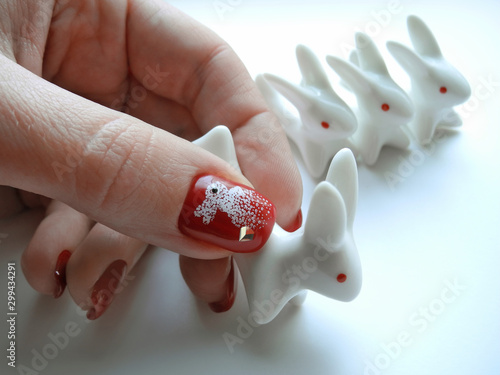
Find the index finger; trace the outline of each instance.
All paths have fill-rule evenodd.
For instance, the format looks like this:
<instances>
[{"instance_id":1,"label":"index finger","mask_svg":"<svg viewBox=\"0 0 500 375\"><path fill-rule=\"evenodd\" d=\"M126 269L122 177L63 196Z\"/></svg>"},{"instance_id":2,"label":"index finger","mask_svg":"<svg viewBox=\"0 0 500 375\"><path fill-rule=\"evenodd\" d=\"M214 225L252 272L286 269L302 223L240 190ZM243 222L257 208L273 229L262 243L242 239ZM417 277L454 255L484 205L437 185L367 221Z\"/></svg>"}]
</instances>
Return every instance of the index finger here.
<instances>
[{"instance_id":1,"label":"index finger","mask_svg":"<svg viewBox=\"0 0 500 375\"><path fill-rule=\"evenodd\" d=\"M130 2L127 30L128 51L131 73L140 80L145 81L147 75L161 74L161 82L151 89L158 95L176 102L187 108L201 131L206 132L218 124L224 124L232 130L241 169L257 190L271 199L277 208L277 222L285 228L294 230L299 225L302 185L299 173L284 132L276 118L270 111L244 65L232 49L212 31L173 7L160 0L138 1Z\"/></svg>"}]
</instances>

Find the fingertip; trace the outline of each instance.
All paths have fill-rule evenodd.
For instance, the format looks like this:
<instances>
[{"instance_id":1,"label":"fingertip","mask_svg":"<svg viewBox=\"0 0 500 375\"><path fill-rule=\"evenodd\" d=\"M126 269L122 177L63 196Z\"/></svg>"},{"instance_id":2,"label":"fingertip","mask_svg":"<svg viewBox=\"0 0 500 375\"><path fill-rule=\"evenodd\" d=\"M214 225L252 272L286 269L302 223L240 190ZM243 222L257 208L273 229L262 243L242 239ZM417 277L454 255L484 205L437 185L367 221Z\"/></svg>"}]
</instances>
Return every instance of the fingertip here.
<instances>
[{"instance_id":1,"label":"fingertip","mask_svg":"<svg viewBox=\"0 0 500 375\"><path fill-rule=\"evenodd\" d=\"M238 277L237 279L234 261L230 258L224 258L209 260L203 260L180 255L179 259L181 272L186 283L193 294L202 301L206 302L211 310L218 313L227 311L232 307L236 294Z\"/></svg>"},{"instance_id":2,"label":"fingertip","mask_svg":"<svg viewBox=\"0 0 500 375\"><path fill-rule=\"evenodd\" d=\"M264 112L254 117L241 127L234 131L234 138L240 164L243 173L252 183L256 190L267 197L276 207L277 212L276 221L280 226L291 230L300 227L299 211L302 203L302 179L285 133L281 125L273 114L269 112Z\"/></svg>"},{"instance_id":3,"label":"fingertip","mask_svg":"<svg viewBox=\"0 0 500 375\"><path fill-rule=\"evenodd\" d=\"M47 270L50 270L52 266L50 258L46 256L44 252L39 250L40 247L32 241L24 251L21 257L21 267L27 282L33 289L42 294L49 295L54 293L54 287L52 279L46 275L48 275Z\"/></svg>"},{"instance_id":4,"label":"fingertip","mask_svg":"<svg viewBox=\"0 0 500 375\"><path fill-rule=\"evenodd\" d=\"M178 222L178 227L181 233L193 239L207 242L233 252L246 253L258 251L265 243L271 234L275 223L276 211L275 206L265 197L249 187L211 175L203 175L195 178L185 200Z\"/></svg>"},{"instance_id":5,"label":"fingertip","mask_svg":"<svg viewBox=\"0 0 500 375\"><path fill-rule=\"evenodd\" d=\"M109 264L102 274L92 287L91 297L92 304L87 313L87 319L94 320L102 316L114 300L116 294L122 286L123 281L127 273L127 264L124 260L118 259Z\"/></svg>"},{"instance_id":6,"label":"fingertip","mask_svg":"<svg viewBox=\"0 0 500 375\"><path fill-rule=\"evenodd\" d=\"M65 289L67 284L66 277L66 267L72 253L68 250L63 250L59 255L56 264L54 272L54 277L56 286L55 286L53 294L54 298L59 298L63 293Z\"/></svg>"},{"instance_id":7,"label":"fingertip","mask_svg":"<svg viewBox=\"0 0 500 375\"><path fill-rule=\"evenodd\" d=\"M97 319L107 311L117 296L122 293L135 277L129 273L145 251L148 245L142 241L126 236L98 223L91 230L86 237L74 251L72 256L68 263L67 286L72 298L78 306L87 311L87 319L92 320Z\"/></svg>"},{"instance_id":8,"label":"fingertip","mask_svg":"<svg viewBox=\"0 0 500 375\"><path fill-rule=\"evenodd\" d=\"M209 303L209 307L213 312L217 313L221 313L230 310L234 303L236 295L237 289L237 279L235 276L235 271L234 260L230 260L231 268L228 276L226 282L225 292L220 300L215 302Z\"/></svg>"},{"instance_id":9,"label":"fingertip","mask_svg":"<svg viewBox=\"0 0 500 375\"><path fill-rule=\"evenodd\" d=\"M299 210L295 218L295 219L292 220L289 225L285 225L284 224L283 229L288 232L293 232L297 230L302 226L303 218L302 210L300 208Z\"/></svg>"},{"instance_id":10,"label":"fingertip","mask_svg":"<svg viewBox=\"0 0 500 375\"><path fill-rule=\"evenodd\" d=\"M66 267L73 251L87 234L91 223L90 219L69 207L61 202L53 201L47 209L46 216L39 225L30 242L24 251L21 258L21 266L26 279L35 290L42 294L51 295L55 298L60 297L66 288Z\"/></svg>"}]
</instances>

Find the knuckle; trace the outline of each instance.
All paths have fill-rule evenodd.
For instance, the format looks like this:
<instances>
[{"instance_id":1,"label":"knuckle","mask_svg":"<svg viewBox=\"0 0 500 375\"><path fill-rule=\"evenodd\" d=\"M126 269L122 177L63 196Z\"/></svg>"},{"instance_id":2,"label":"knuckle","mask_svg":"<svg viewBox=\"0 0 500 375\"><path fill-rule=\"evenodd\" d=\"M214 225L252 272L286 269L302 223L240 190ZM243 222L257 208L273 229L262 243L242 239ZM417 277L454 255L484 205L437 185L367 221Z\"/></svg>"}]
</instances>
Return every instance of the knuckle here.
<instances>
[{"instance_id":1,"label":"knuckle","mask_svg":"<svg viewBox=\"0 0 500 375\"><path fill-rule=\"evenodd\" d=\"M80 190L79 194L83 202L90 202L92 206L92 212L101 217L112 217L116 221L119 213L127 209L137 199L141 197L140 191L143 181L148 177L147 168L149 151L154 131L138 124L133 124L121 118L103 125L87 144L82 161L78 166L76 172L77 186Z\"/></svg>"}]
</instances>

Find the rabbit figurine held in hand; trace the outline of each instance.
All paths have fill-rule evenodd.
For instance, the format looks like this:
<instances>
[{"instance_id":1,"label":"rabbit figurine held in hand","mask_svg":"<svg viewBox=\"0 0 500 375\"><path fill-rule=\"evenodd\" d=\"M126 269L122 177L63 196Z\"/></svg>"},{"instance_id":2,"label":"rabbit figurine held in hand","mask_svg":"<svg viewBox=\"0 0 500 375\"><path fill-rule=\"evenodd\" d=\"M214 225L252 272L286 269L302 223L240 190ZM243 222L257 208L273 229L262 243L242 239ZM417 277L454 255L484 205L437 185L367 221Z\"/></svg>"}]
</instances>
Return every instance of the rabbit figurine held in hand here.
<instances>
[{"instance_id":1,"label":"rabbit figurine held in hand","mask_svg":"<svg viewBox=\"0 0 500 375\"><path fill-rule=\"evenodd\" d=\"M303 302L306 290L312 290L331 298L345 302L350 301L358 295L362 281L360 260L353 236L353 224L356 210L358 190L357 166L352 152L348 148L339 151L332 161L325 180L316 187L312 197L305 225L293 233L286 232L276 224L271 235L263 248L254 253L234 253L233 258L242 277L252 318L258 324L264 324L272 321L289 301L299 303ZM225 126L218 126L194 143L221 157L234 166L238 166L231 133Z\"/></svg>"},{"instance_id":2,"label":"rabbit figurine held in hand","mask_svg":"<svg viewBox=\"0 0 500 375\"><path fill-rule=\"evenodd\" d=\"M432 140L435 130L439 127L453 127L460 126L462 122L458 114L452 108L466 101L471 96L471 87L459 71L444 59L439 46L433 34L423 21L415 16L409 16L407 22L408 30L414 50L394 41L387 42L387 47L389 51L411 78L411 97L416 108L416 115L414 119L408 126L420 144L428 144Z\"/></svg>"},{"instance_id":3,"label":"rabbit figurine held in hand","mask_svg":"<svg viewBox=\"0 0 500 375\"><path fill-rule=\"evenodd\" d=\"M293 233L287 233L276 225L266 245L258 252L251 254L236 254L235 259L243 279L251 313L258 324L265 324L272 320L290 299L297 298L303 302L305 290L311 290L333 299L346 302L350 301L358 295L361 288L361 264L352 231L357 199L357 168L353 154L348 148L338 152L333 159L325 181L321 182L314 191L304 227Z\"/></svg>"},{"instance_id":4,"label":"rabbit figurine held in hand","mask_svg":"<svg viewBox=\"0 0 500 375\"><path fill-rule=\"evenodd\" d=\"M301 84L297 85L277 76L267 73L256 77L256 82L264 97L282 124L290 140L296 144L307 168L313 177L320 177L325 171L334 155L342 148L354 148L348 137L356 131L357 127L356 117L350 108L334 91L319 60L309 48L299 44L296 49L296 55L299 67L303 78ZM284 108L282 99L278 92L292 103L298 109L300 120Z\"/></svg>"},{"instance_id":5,"label":"rabbit figurine held in hand","mask_svg":"<svg viewBox=\"0 0 500 375\"><path fill-rule=\"evenodd\" d=\"M334 56L327 56L327 62L336 73L342 78L344 85L356 95L358 105L357 116L359 129L352 137L353 143L367 165L373 165L376 161L383 146L388 145L402 149L406 149L410 144L410 139L402 127L410 122L414 114L413 104L408 96L392 79L389 74L384 61L373 41L365 34L358 32L355 36L356 48L351 56L351 63Z\"/></svg>"}]
</instances>

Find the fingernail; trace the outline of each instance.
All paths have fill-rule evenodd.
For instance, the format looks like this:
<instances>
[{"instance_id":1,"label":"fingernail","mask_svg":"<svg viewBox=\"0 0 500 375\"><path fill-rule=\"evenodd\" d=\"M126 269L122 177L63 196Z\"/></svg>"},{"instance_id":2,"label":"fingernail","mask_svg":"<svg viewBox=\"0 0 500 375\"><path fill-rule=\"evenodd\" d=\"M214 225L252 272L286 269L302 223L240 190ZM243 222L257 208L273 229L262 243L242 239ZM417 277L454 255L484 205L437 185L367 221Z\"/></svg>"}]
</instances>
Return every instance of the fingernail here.
<instances>
[{"instance_id":1,"label":"fingernail","mask_svg":"<svg viewBox=\"0 0 500 375\"><path fill-rule=\"evenodd\" d=\"M235 277L234 264L232 259L231 261L231 267L226 283L226 291L223 299L217 302L210 303L209 306L211 310L217 313L220 313L228 311L234 303L235 298L236 294L237 284L237 278Z\"/></svg>"},{"instance_id":2,"label":"fingernail","mask_svg":"<svg viewBox=\"0 0 500 375\"><path fill-rule=\"evenodd\" d=\"M274 205L265 197L253 189L212 175L203 175L195 178L186 197L178 222L179 230L184 234L193 238L211 243L231 251L241 253L257 251L263 246L271 234L275 221L276 211Z\"/></svg>"},{"instance_id":3,"label":"fingernail","mask_svg":"<svg viewBox=\"0 0 500 375\"><path fill-rule=\"evenodd\" d=\"M302 225L303 218L302 211L300 208L299 211L294 221L288 227L284 228L282 228L288 232L293 232L299 229Z\"/></svg>"},{"instance_id":4,"label":"fingernail","mask_svg":"<svg viewBox=\"0 0 500 375\"><path fill-rule=\"evenodd\" d=\"M71 252L67 250L63 250L59 255L56 264L54 272L54 276L56 284L53 294L54 298L59 298L63 293L67 284L66 281L66 266L68 262L71 255Z\"/></svg>"},{"instance_id":5,"label":"fingernail","mask_svg":"<svg viewBox=\"0 0 500 375\"><path fill-rule=\"evenodd\" d=\"M96 283L94 285L92 290L91 299L93 307L88 310L87 315L87 319L94 320L100 317L107 309L113 300L116 292L123 280L127 269L127 265L125 261L121 260L116 260L108 266Z\"/></svg>"}]
</instances>

